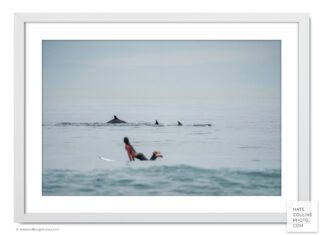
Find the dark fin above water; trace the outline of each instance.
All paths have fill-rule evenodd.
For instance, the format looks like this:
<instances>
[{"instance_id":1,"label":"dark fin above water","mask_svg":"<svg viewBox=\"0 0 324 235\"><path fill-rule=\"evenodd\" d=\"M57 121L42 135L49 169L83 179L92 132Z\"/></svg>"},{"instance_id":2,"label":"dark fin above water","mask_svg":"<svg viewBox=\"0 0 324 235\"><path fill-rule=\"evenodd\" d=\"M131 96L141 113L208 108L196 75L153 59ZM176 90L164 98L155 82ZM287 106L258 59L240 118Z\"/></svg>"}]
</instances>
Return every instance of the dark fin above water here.
<instances>
[{"instance_id":1,"label":"dark fin above water","mask_svg":"<svg viewBox=\"0 0 324 235\"><path fill-rule=\"evenodd\" d=\"M121 123L127 123L125 121L121 120L116 116L114 114L114 119L111 120L106 123L116 124Z\"/></svg>"},{"instance_id":2,"label":"dark fin above water","mask_svg":"<svg viewBox=\"0 0 324 235\"><path fill-rule=\"evenodd\" d=\"M178 126L182 126L182 123L180 121L176 121L178 122Z\"/></svg>"},{"instance_id":3,"label":"dark fin above water","mask_svg":"<svg viewBox=\"0 0 324 235\"><path fill-rule=\"evenodd\" d=\"M159 123L156 119L155 121L155 125L159 125Z\"/></svg>"}]
</instances>

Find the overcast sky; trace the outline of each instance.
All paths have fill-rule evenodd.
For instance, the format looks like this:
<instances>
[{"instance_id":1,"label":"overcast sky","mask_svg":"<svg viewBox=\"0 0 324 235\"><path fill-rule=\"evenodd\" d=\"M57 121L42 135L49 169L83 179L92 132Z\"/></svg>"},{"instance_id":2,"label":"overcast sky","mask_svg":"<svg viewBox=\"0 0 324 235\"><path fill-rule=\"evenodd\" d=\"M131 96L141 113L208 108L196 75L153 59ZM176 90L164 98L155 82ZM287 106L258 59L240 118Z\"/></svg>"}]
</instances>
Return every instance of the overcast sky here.
<instances>
[{"instance_id":1,"label":"overcast sky","mask_svg":"<svg viewBox=\"0 0 324 235\"><path fill-rule=\"evenodd\" d=\"M163 99L167 98L178 99L276 99L280 99L281 67L281 44L279 40L263 41L222 41L216 40L200 41L173 41L124 41L120 40L114 41L106 40L102 41L84 40L44 40L43 45L43 98L47 101L78 99L79 100L104 99Z\"/></svg>"}]
</instances>

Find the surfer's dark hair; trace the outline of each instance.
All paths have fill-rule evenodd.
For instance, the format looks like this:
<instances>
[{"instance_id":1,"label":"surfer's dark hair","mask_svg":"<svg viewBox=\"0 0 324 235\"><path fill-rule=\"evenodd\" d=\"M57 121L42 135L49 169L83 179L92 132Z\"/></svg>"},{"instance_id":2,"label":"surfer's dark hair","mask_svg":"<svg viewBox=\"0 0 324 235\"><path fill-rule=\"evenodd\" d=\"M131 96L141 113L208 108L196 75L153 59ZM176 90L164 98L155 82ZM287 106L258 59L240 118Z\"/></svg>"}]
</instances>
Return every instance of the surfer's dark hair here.
<instances>
[{"instance_id":1,"label":"surfer's dark hair","mask_svg":"<svg viewBox=\"0 0 324 235\"><path fill-rule=\"evenodd\" d=\"M128 137L124 137L124 143L128 145L130 145L130 143Z\"/></svg>"}]
</instances>

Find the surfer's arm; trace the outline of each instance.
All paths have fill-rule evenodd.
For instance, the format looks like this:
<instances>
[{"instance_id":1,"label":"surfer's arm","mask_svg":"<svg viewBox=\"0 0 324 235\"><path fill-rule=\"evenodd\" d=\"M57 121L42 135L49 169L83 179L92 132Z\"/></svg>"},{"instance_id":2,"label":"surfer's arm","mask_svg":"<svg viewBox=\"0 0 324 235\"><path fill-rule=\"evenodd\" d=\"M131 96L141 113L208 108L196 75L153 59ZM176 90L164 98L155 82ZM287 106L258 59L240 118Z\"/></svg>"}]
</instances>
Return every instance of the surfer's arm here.
<instances>
[{"instance_id":1,"label":"surfer's arm","mask_svg":"<svg viewBox=\"0 0 324 235\"><path fill-rule=\"evenodd\" d=\"M134 159L130 153L128 153L129 159L130 161L134 161Z\"/></svg>"},{"instance_id":2,"label":"surfer's arm","mask_svg":"<svg viewBox=\"0 0 324 235\"><path fill-rule=\"evenodd\" d=\"M129 159L131 162L133 160L132 156L129 151L127 151Z\"/></svg>"},{"instance_id":3,"label":"surfer's arm","mask_svg":"<svg viewBox=\"0 0 324 235\"><path fill-rule=\"evenodd\" d=\"M128 154L128 156L130 161L134 161L134 158L133 158L131 149L126 146L125 148Z\"/></svg>"}]
</instances>

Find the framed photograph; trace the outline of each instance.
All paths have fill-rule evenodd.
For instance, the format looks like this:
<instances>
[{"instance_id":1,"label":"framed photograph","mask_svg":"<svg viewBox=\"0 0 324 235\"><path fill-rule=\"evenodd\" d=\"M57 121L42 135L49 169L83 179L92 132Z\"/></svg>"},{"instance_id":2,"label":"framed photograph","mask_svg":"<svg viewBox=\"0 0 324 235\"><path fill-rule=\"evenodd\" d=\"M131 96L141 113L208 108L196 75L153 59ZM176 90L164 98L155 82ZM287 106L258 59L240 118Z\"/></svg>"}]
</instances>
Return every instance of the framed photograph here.
<instances>
[{"instance_id":1,"label":"framed photograph","mask_svg":"<svg viewBox=\"0 0 324 235\"><path fill-rule=\"evenodd\" d=\"M17 13L15 17L15 221L22 223L286 223L286 201L310 200L310 171L309 38L309 16L305 14L159 14Z\"/></svg>"}]
</instances>

